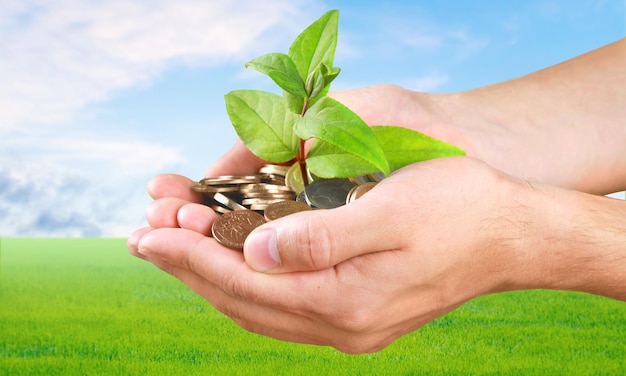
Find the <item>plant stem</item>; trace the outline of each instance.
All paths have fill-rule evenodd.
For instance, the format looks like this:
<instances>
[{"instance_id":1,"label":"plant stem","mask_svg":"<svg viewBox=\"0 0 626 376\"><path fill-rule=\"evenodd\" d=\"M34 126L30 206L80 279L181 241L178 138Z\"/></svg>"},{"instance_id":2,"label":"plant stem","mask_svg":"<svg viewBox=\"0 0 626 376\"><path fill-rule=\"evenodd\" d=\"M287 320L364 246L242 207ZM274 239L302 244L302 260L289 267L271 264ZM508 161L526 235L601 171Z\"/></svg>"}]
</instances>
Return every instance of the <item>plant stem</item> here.
<instances>
[{"instance_id":1,"label":"plant stem","mask_svg":"<svg viewBox=\"0 0 626 376\"><path fill-rule=\"evenodd\" d=\"M309 184L308 180L308 176L306 166L305 139L300 139L300 143L298 161L300 168L301 176L302 174L303 183L305 187ZM300 116L303 117L307 110L311 98L305 97L302 110Z\"/></svg>"},{"instance_id":2,"label":"plant stem","mask_svg":"<svg viewBox=\"0 0 626 376\"><path fill-rule=\"evenodd\" d=\"M308 181L308 175L306 169L306 162L304 150L305 142L305 140L301 139L300 140L300 154L298 158L298 162L300 167L300 171L302 176L304 186L307 186L309 182Z\"/></svg>"}]
</instances>

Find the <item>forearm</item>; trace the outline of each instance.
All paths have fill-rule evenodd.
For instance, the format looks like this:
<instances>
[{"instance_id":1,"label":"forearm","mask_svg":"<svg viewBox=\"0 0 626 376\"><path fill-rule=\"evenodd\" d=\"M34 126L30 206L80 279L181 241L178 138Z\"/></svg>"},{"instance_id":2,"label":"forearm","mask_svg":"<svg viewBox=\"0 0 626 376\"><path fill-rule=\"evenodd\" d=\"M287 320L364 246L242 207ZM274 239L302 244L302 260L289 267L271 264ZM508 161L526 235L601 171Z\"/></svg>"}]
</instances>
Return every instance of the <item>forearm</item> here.
<instances>
[{"instance_id":1,"label":"forearm","mask_svg":"<svg viewBox=\"0 0 626 376\"><path fill-rule=\"evenodd\" d=\"M469 154L486 161L495 167L522 178L600 194L626 189L626 38L562 63L516 79L456 94L445 95L440 98L443 108L451 108L450 117L451 121L467 132L470 140Z\"/></svg>"},{"instance_id":2,"label":"forearm","mask_svg":"<svg viewBox=\"0 0 626 376\"><path fill-rule=\"evenodd\" d=\"M542 288L585 292L614 298L626 301L626 202L552 187L543 186L534 188L534 198L518 209L523 212L517 223L510 223L516 230L517 238L515 242L516 272L512 274L513 285L507 287L515 289Z\"/></svg>"}]
</instances>

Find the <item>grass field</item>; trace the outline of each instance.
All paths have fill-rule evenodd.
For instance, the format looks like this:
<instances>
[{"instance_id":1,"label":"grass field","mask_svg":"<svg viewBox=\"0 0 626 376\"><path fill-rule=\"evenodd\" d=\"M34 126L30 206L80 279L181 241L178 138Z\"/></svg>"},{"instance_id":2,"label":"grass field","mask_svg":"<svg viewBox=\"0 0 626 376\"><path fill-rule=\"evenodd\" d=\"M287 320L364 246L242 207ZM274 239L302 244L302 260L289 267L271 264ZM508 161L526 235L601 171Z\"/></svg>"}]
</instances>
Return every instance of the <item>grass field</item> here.
<instances>
[{"instance_id":1,"label":"grass field","mask_svg":"<svg viewBox=\"0 0 626 376\"><path fill-rule=\"evenodd\" d=\"M477 299L415 332L401 338L379 353L355 356L342 354L330 348L285 343L243 331L175 279L127 253L124 239L0 239L0 375L79 375L90 374L113 375L192 375L246 375L344 374L349 375L510 374L557 375L592 374L626 375L626 303L584 294L544 291L532 291L498 294Z\"/></svg>"}]
</instances>

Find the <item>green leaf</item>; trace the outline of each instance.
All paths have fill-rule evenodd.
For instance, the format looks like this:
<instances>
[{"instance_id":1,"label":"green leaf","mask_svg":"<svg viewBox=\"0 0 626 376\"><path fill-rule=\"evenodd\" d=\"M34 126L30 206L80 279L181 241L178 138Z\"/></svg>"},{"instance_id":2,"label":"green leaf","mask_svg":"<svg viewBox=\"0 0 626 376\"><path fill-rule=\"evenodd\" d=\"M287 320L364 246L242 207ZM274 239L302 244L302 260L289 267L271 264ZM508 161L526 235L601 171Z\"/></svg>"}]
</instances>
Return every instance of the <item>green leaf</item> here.
<instances>
[{"instance_id":1,"label":"green leaf","mask_svg":"<svg viewBox=\"0 0 626 376\"><path fill-rule=\"evenodd\" d=\"M320 63L324 63L329 67L333 66L334 55L337 43L339 10L331 10L318 19L303 31L294 41L289 50L288 54L295 64L302 80L305 81L311 72L315 70Z\"/></svg>"},{"instance_id":2,"label":"green leaf","mask_svg":"<svg viewBox=\"0 0 626 376\"><path fill-rule=\"evenodd\" d=\"M325 65L321 64L307 77L305 88L308 97L313 99L314 98L321 94L325 86L324 73L321 68Z\"/></svg>"},{"instance_id":3,"label":"green leaf","mask_svg":"<svg viewBox=\"0 0 626 376\"><path fill-rule=\"evenodd\" d=\"M331 68L330 67L326 67L325 80L326 88L328 89L330 84L339 74L341 70L339 67L335 67Z\"/></svg>"},{"instance_id":4,"label":"green leaf","mask_svg":"<svg viewBox=\"0 0 626 376\"><path fill-rule=\"evenodd\" d=\"M261 159L271 162L284 162L294 158L299 153L299 139L293 132L293 126L298 116L289 110L284 100L281 96L267 92L250 90L238 90L225 94L226 108L231 121L239 137L250 150Z\"/></svg>"},{"instance_id":5,"label":"green leaf","mask_svg":"<svg viewBox=\"0 0 626 376\"><path fill-rule=\"evenodd\" d=\"M384 153L389 164L390 169L394 170L416 162L447 156L462 156L466 153L460 148L407 128L396 126L373 126L371 129Z\"/></svg>"},{"instance_id":6,"label":"green leaf","mask_svg":"<svg viewBox=\"0 0 626 376\"><path fill-rule=\"evenodd\" d=\"M360 158L375 166L378 170L388 174L390 170L383 151L380 147L376 138L368 125L357 115L338 101L328 97L321 97L318 102L307 111L304 117L298 119L294 126L294 133L302 139L317 138Z\"/></svg>"},{"instance_id":7,"label":"green leaf","mask_svg":"<svg viewBox=\"0 0 626 376\"><path fill-rule=\"evenodd\" d=\"M324 178L347 178L375 173L381 171L375 166L358 156L346 152L342 149L325 142L318 139L314 141L309 151L307 159L307 166L314 175Z\"/></svg>"},{"instance_id":8,"label":"green leaf","mask_svg":"<svg viewBox=\"0 0 626 376\"><path fill-rule=\"evenodd\" d=\"M267 75L279 86L284 90L299 97L303 100L306 95L303 81L298 72L296 65L288 55L280 53L269 53L254 59L247 63L245 67L251 67L262 73Z\"/></svg>"},{"instance_id":9,"label":"green leaf","mask_svg":"<svg viewBox=\"0 0 626 376\"><path fill-rule=\"evenodd\" d=\"M294 113L299 114L301 113L304 105L304 100L302 97L294 95L284 90L283 95L284 99L287 104L288 108Z\"/></svg>"},{"instance_id":10,"label":"green leaf","mask_svg":"<svg viewBox=\"0 0 626 376\"><path fill-rule=\"evenodd\" d=\"M320 63L314 71L310 73L306 80L305 89L307 94L310 99L312 105L315 101L328 92L331 83L338 75L341 69L337 67L331 69L324 63Z\"/></svg>"}]
</instances>

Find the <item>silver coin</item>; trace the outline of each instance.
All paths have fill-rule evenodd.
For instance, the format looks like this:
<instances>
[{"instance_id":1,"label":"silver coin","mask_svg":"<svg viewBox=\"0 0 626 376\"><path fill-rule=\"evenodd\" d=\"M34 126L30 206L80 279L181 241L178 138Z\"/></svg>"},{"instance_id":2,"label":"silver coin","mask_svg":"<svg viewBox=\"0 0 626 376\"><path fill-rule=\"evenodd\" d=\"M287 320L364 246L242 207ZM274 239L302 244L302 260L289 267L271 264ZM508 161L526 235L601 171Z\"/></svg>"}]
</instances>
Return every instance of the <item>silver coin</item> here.
<instances>
[{"instance_id":1,"label":"silver coin","mask_svg":"<svg viewBox=\"0 0 626 376\"><path fill-rule=\"evenodd\" d=\"M305 187L305 197L308 204L314 207L325 209L330 209L345 205L349 192L356 185L347 179L335 179L319 179L314 181Z\"/></svg>"},{"instance_id":2,"label":"silver coin","mask_svg":"<svg viewBox=\"0 0 626 376\"><path fill-rule=\"evenodd\" d=\"M308 204L306 200L306 196L304 190L298 194L295 199L295 201L300 202L306 203Z\"/></svg>"}]
</instances>

